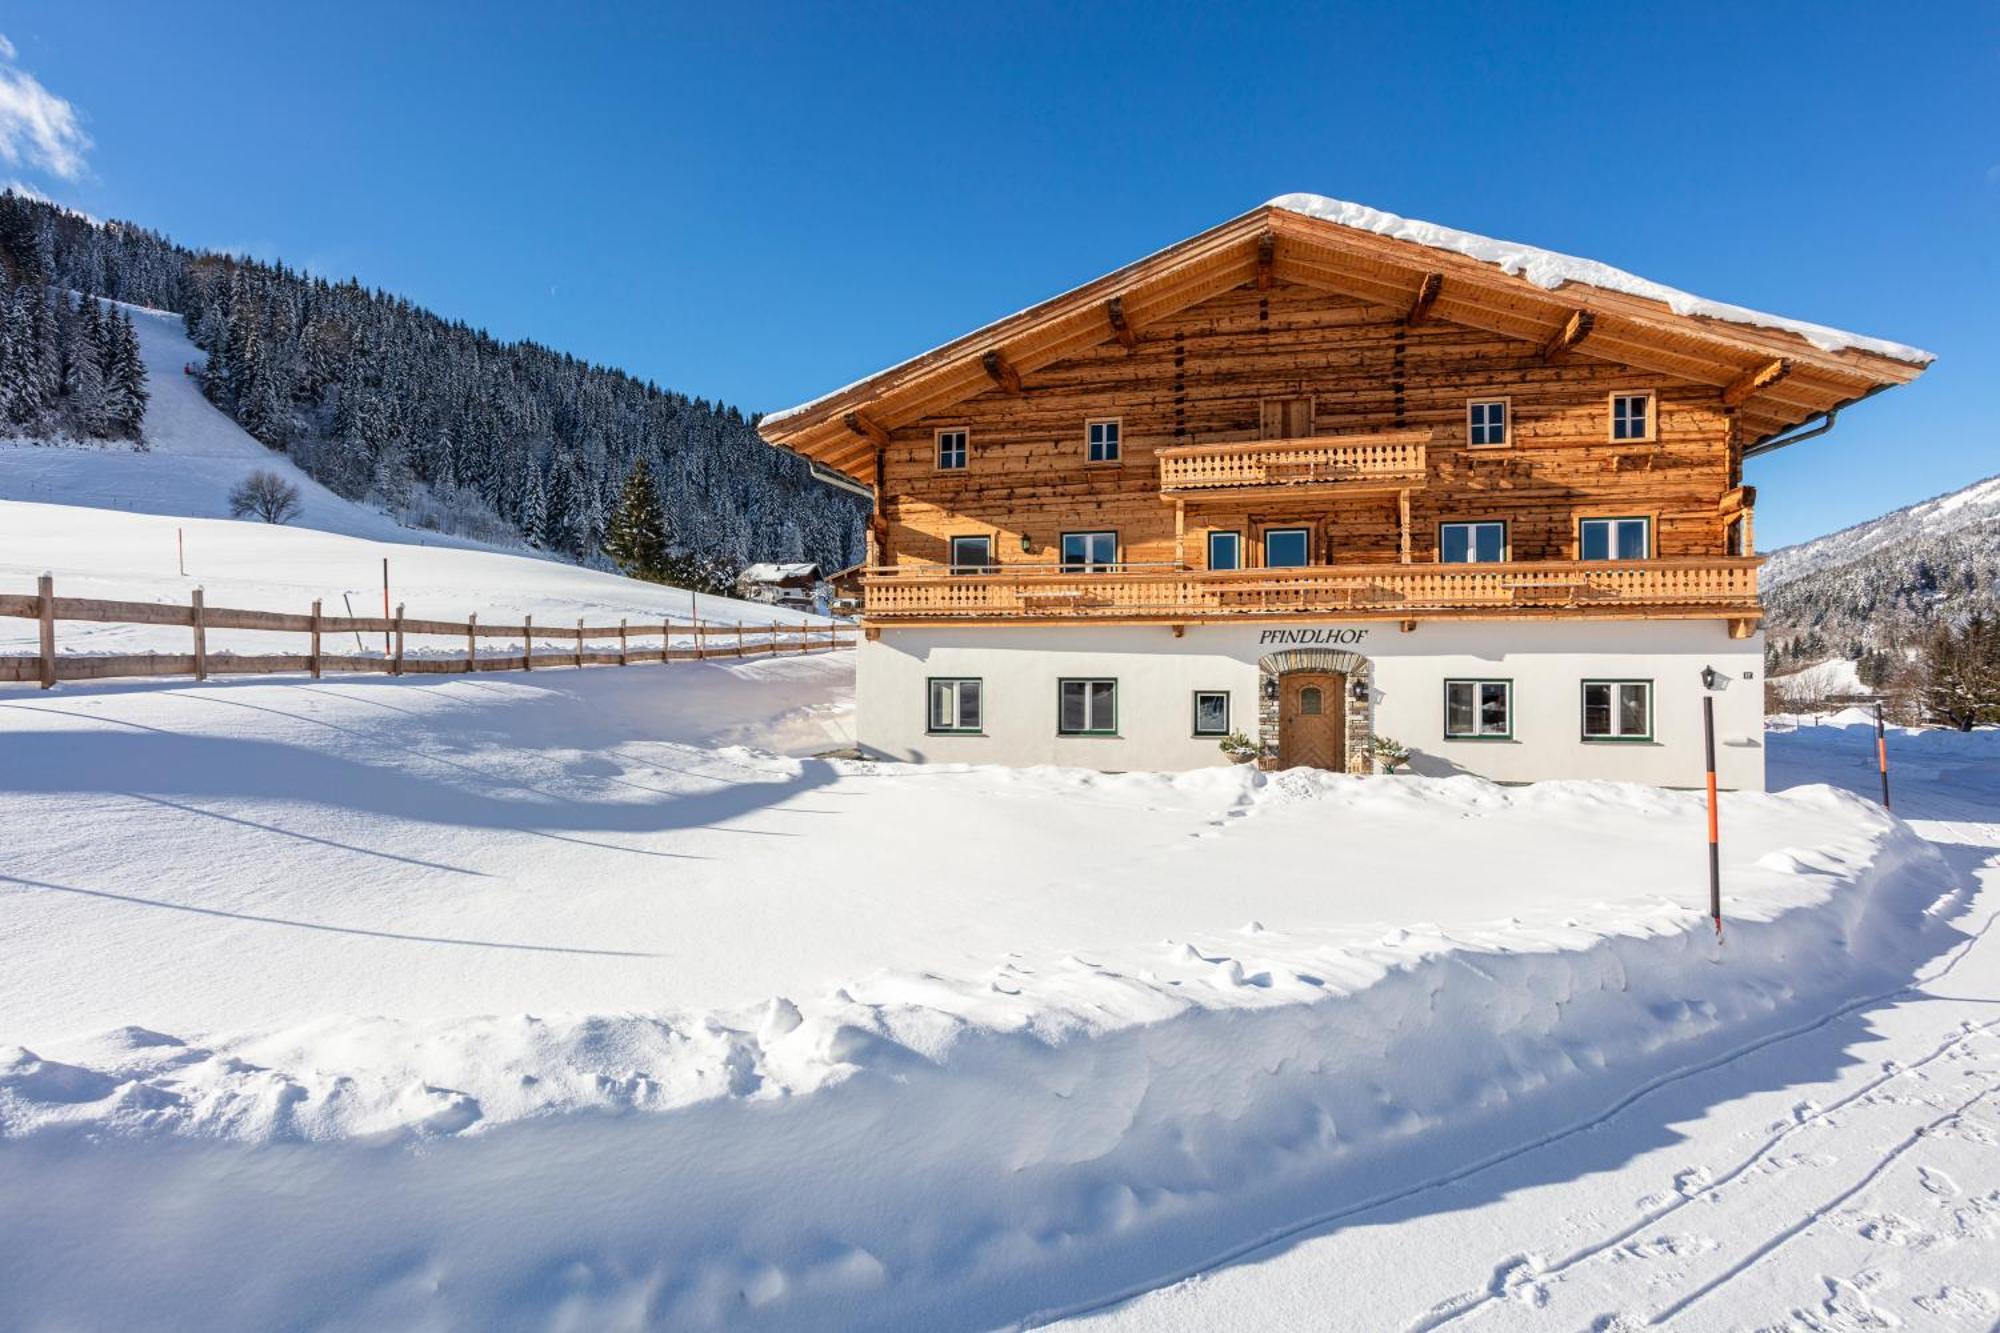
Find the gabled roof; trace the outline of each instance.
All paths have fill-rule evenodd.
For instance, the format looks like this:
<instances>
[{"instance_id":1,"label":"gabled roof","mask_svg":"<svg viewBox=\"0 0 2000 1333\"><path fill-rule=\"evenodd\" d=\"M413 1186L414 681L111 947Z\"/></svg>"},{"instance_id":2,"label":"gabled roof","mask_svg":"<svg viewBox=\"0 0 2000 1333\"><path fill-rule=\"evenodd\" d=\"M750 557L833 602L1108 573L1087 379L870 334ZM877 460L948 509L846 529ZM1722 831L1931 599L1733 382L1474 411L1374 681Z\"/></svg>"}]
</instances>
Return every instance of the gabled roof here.
<instances>
[{"instance_id":1,"label":"gabled roof","mask_svg":"<svg viewBox=\"0 0 2000 1333\"><path fill-rule=\"evenodd\" d=\"M739 580L754 583L773 583L806 578L818 579L820 575L819 565L811 562L760 562L746 567L738 576Z\"/></svg>"},{"instance_id":2,"label":"gabled roof","mask_svg":"<svg viewBox=\"0 0 2000 1333\"><path fill-rule=\"evenodd\" d=\"M1411 321L1443 321L1716 387L1723 402L1736 409L1742 443L1752 446L1866 395L1914 379L1933 358L1920 349L1700 298L1603 264L1455 230L1316 195L1290 194L1113 272L818 399L762 418L758 430L766 440L872 485L874 452L891 430L1114 338L1130 347L1144 327L1244 283L1293 282L1382 305Z\"/></svg>"}]
</instances>

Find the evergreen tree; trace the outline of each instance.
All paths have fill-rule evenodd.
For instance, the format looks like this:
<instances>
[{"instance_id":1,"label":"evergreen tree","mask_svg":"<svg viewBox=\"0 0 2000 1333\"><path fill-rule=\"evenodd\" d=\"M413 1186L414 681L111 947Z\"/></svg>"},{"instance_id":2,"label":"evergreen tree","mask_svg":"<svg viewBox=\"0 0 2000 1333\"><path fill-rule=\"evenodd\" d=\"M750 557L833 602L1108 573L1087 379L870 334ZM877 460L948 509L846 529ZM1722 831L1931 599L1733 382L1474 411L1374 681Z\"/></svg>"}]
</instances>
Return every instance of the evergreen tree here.
<instances>
[{"instance_id":1,"label":"evergreen tree","mask_svg":"<svg viewBox=\"0 0 2000 1333\"><path fill-rule=\"evenodd\" d=\"M658 582L668 582L669 549L662 511L650 468L642 455L635 463L625 482L616 508L606 528L604 550L622 572L632 577Z\"/></svg>"}]
</instances>

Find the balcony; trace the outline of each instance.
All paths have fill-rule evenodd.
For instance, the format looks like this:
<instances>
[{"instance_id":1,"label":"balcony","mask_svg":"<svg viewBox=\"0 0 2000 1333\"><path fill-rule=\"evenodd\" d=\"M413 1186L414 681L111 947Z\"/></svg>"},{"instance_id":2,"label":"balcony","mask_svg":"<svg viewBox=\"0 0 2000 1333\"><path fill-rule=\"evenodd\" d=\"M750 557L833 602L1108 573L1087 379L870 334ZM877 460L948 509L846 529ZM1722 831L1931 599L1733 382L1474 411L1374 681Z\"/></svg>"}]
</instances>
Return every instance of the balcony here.
<instances>
[{"instance_id":1,"label":"balcony","mask_svg":"<svg viewBox=\"0 0 2000 1333\"><path fill-rule=\"evenodd\" d=\"M1428 429L1361 436L1321 437L1168 447L1158 450L1161 492L1166 498L1188 500L1263 496L1301 492L1347 494L1418 489L1425 485Z\"/></svg>"},{"instance_id":2,"label":"balcony","mask_svg":"<svg viewBox=\"0 0 2000 1333\"><path fill-rule=\"evenodd\" d=\"M864 619L871 623L989 620L1149 620L1180 622L1305 615L1345 619L1539 618L1660 616L1728 618L1749 625L1759 613L1755 556L1619 562L1534 562L1312 567L1200 572L1162 567L1126 567L1079 574L1044 565L955 576L930 565L873 570L864 581Z\"/></svg>"}]
</instances>

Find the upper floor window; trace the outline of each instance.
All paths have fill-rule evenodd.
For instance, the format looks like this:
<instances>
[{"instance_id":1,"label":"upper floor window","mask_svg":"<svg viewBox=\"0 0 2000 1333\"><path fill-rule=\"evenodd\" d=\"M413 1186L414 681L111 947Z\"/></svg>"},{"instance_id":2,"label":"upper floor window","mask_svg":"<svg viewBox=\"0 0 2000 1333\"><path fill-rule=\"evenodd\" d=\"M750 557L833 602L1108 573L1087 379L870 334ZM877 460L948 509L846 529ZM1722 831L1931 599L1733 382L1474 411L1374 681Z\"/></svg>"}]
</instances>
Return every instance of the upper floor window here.
<instances>
[{"instance_id":1,"label":"upper floor window","mask_svg":"<svg viewBox=\"0 0 2000 1333\"><path fill-rule=\"evenodd\" d=\"M1654 395L1649 392L1612 395L1610 401L1610 438L1614 441L1648 441L1654 439Z\"/></svg>"},{"instance_id":2,"label":"upper floor window","mask_svg":"<svg viewBox=\"0 0 2000 1333\"><path fill-rule=\"evenodd\" d=\"M1061 538L1062 566L1064 572L1098 572L1112 568L1117 562L1117 539L1115 531L1064 533Z\"/></svg>"},{"instance_id":3,"label":"upper floor window","mask_svg":"<svg viewBox=\"0 0 2000 1333\"><path fill-rule=\"evenodd\" d=\"M1579 526L1579 559L1587 561L1626 560L1643 560L1651 557L1651 520L1646 517L1618 517L1614 518L1589 518L1581 520Z\"/></svg>"},{"instance_id":4,"label":"upper floor window","mask_svg":"<svg viewBox=\"0 0 2000 1333\"><path fill-rule=\"evenodd\" d=\"M1121 423L1118 419L1092 420L1087 423L1087 461L1091 463L1114 463L1120 460L1121 432Z\"/></svg>"},{"instance_id":5,"label":"upper floor window","mask_svg":"<svg viewBox=\"0 0 2000 1333\"><path fill-rule=\"evenodd\" d=\"M1495 562L1506 559L1506 525L1503 521L1447 522L1440 525L1439 546L1439 559L1446 563Z\"/></svg>"},{"instance_id":6,"label":"upper floor window","mask_svg":"<svg viewBox=\"0 0 2000 1333\"><path fill-rule=\"evenodd\" d=\"M1509 401L1505 399L1477 400L1468 402L1468 441L1473 446L1500 446L1510 443Z\"/></svg>"},{"instance_id":7,"label":"upper floor window","mask_svg":"<svg viewBox=\"0 0 2000 1333\"><path fill-rule=\"evenodd\" d=\"M1260 405L1260 433L1263 439L1292 439L1312 436L1314 428L1314 403L1311 397L1263 398Z\"/></svg>"},{"instance_id":8,"label":"upper floor window","mask_svg":"<svg viewBox=\"0 0 2000 1333\"><path fill-rule=\"evenodd\" d=\"M937 431L936 436L936 465L939 470L961 470L967 467L968 449L968 431L962 428Z\"/></svg>"},{"instance_id":9,"label":"upper floor window","mask_svg":"<svg viewBox=\"0 0 2000 1333\"><path fill-rule=\"evenodd\" d=\"M1208 534L1208 569L1213 570L1235 570L1241 567L1241 534L1234 531L1215 531Z\"/></svg>"},{"instance_id":10,"label":"upper floor window","mask_svg":"<svg viewBox=\"0 0 2000 1333\"><path fill-rule=\"evenodd\" d=\"M951 565L954 573L986 573L992 566L991 537L982 535L978 536L955 536L950 539Z\"/></svg>"},{"instance_id":11,"label":"upper floor window","mask_svg":"<svg viewBox=\"0 0 2000 1333\"><path fill-rule=\"evenodd\" d=\"M1267 529L1264 534L1265 567L1302 567L1310 564L1310 545L1311 529L1303 527Z\"/></svg>"}]
</instances>

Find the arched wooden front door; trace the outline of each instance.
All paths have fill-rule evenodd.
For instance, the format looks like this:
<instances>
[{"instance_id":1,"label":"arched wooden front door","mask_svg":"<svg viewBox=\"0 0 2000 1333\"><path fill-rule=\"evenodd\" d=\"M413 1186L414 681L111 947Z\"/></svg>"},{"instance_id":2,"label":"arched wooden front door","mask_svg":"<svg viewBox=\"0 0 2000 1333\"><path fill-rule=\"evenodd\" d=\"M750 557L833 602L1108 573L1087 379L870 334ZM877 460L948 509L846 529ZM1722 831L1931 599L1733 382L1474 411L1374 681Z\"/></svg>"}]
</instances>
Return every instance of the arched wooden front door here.
<instances>
[{"instance_id":1,"label":"arched wooden front door","mask_svg":"<svg viewBox=\"0 0 2000 1333\"><path fill-rule=\"evenodd\" d=\"M1294 671L1279 677L1279 768L1312 767L1338 771L1345 771L1345 676L1334 672Z\"/></svg>"}]
</instances>

